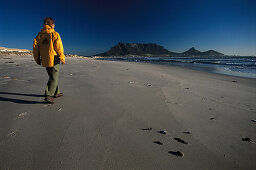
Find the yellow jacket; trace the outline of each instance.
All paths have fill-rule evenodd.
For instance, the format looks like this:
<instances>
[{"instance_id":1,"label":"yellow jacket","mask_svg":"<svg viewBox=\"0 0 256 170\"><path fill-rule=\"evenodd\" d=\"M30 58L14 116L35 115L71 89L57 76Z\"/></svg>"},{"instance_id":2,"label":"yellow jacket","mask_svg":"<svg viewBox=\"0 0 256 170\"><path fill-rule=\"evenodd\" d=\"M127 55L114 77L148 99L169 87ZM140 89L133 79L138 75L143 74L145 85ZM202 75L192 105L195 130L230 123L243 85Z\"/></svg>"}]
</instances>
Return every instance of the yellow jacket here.
<instances>
[{"instance_id":1,"label":"yellow jacket","mask_svg":"<svg viewBox=\"0 0 256 170\"><path fill-rule=\"evenodd\" d=\"M38 65L42 64L43 67L53 67L54 65L54 56L57 55L58 55L61 62L64 63L65 63L65 59L63 45L59 33L57 32L52 28L48 25L44 25L44 27L38 34L34 40L33 47L33 55L35 60Z\"/></svg>"}]
</instances>

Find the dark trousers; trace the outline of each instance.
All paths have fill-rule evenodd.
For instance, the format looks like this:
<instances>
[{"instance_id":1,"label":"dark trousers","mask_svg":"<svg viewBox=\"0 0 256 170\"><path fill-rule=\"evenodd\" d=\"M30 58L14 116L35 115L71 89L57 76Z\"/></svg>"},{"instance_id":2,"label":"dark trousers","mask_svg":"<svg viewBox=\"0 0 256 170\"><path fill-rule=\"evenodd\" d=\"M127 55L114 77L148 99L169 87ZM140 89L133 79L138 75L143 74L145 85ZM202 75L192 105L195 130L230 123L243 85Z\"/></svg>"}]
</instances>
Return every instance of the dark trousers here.
<instances>
[{"instance_id":1,"label":"dark trousers","mask_svg":"<svg viewBox=\"0 0 256 170\"><path fill-rule=\"evenodd\" d=\"M45 91L45 95L49 96L53 96L60 93L60 91L58 87L58 83L59 71L60 64L56 64L56 65L53 66L55 67L46 67L46 68L49 78Z\"/></svg>"}]
</instances>

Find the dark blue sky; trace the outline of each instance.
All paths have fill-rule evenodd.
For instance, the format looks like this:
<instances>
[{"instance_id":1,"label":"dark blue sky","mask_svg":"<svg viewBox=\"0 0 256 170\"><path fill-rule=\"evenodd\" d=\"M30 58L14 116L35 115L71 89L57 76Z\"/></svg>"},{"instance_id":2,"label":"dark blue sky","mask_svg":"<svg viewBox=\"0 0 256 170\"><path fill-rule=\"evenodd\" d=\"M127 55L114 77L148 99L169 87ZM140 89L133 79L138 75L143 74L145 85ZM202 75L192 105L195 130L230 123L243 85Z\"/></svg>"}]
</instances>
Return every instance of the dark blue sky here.
<instances>
[{"instance_id":1,"label":"dark blue sky","mask_svg":"<svg viewBox=\"0 0 256 170\"><path fill-rule=\"evenodd\" d=\"M193 46L199 50L204 51L209 49L213 49L226 54L251 55L256 55L256 0L154 0L66 0L51 1L47 0L41 1L30 0L32 1L9 0L1 3L0 10L0 46L16 48L32 49L33 40L37 34L42 28L44 18L49 16L55 19L56 25L55 30L60 33L66 53L75 53L89 55L103 52L120 42L156 43L163 46L170 51L178 52L182 52Z\"/></svg>"}]
</instances>

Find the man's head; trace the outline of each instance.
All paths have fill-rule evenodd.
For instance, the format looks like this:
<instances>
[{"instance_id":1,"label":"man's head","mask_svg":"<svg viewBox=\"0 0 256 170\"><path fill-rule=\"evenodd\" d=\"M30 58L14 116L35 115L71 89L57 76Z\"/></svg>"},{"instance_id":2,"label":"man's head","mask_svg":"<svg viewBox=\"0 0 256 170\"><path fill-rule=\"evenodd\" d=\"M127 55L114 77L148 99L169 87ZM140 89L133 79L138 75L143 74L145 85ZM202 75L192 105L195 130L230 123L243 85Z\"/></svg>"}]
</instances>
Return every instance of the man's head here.
<instances>
[{"instance_id":1,"label":"man's head","mask_svg":"<svg viewBox=\"0 0 256 170\"><path fill-rule=\"evenodd\" d=\"M44 19L44 24L47 25L51 26L53 29L55 26L55 24L53 19L49 17L48 17Z\"/></svg>"}]
</instances>

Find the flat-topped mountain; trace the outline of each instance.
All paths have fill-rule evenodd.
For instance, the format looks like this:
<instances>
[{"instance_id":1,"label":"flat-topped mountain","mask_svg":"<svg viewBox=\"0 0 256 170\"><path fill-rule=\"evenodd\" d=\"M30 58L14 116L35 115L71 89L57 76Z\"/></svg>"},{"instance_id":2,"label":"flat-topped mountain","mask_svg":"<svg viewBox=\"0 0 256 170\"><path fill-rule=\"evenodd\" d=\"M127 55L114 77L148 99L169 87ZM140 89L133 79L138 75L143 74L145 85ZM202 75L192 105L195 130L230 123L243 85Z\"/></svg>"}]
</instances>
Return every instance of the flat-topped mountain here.
<instances>
[{"instance_id":1,"label":"flat-topped mountain","mask_svg":"<svg viewBox=\"0 0 256 170\"><path fill-rule=\"evenodd\" d=\"M162 46L158 45L154 43L148 43L150 44L142 43L127 43L119 42L118 44L114 46L109 50L103 53L101 53L94 56L104 56L102 57L117 56L133 55L142 56L158 56L156 55L165 56L212 56L223 56L224 54L218 52L213 50L209 50L204 52L197 50L193 47L186 51L182 53L180 53L172 52L166 49Z\"/></svg>"},{"instance_id":2,"label":"flat-topped mountain","mask_svg":"<svg viewBox=\"0 0 256 170\"><path fill-rule=\"evenodd\" d=\"M171 52L159 45L152 43L147 44L143 43L127 43L119 42L118 44L112 47L109 51L99 54L96 55L101 56L114 56L133 55L144 55L148 54L157 55L171 54Z\"/></svg>"}]
</instances>

